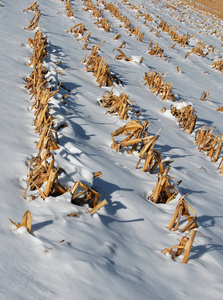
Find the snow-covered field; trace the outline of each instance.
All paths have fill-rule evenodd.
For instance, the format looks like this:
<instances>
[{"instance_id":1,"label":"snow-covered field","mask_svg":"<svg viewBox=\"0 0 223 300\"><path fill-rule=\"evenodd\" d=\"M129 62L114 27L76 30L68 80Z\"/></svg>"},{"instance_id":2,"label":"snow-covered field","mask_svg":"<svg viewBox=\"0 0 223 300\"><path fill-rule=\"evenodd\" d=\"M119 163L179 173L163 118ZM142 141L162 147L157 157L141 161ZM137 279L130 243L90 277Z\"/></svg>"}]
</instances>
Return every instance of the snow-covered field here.
<instances>
[{"instance_id":1,"label":"snow-covered field","mask_svg":"<svg viewBox=\"0 0 223 300\"><path fill-rule=\"evenodd\" d=\"M74 17L67 17L64 2L57 0L37 0L41 14L38 28L34 31L25 30L34 15L33 11L23 12L28 6L28 0L7 1L3 0L0 7L0 88L1 178L0 182L1 202L0 216L1 220L0 235L0 299L109 299L113 300L136 299L222 299L223 291L222 281L223 275L223 215L222 211L223 191L223 179L218 167L222 157L222 151L217 162L213 163L204 151L199 151L194 140L196 131L204 126L214 127L213 134L222 134L223 114L215 109L223 106L223 74L212 67L213 62L222 57L223 21L210 15L206 16L179 1L111 1L130 22L132 27L138 27L145 34L141 43L129 33L122 22L113 16L105 7L110 1L91 1L111 25L110 32L106 32L94 24L97 20L90 12L83 9L88 1L70 1L74 12ZM53 151L56 165L64 170L58 180L70 190L76 181L81 181L99 192L108 204L91 216L89 205L79 206L72 204L70 191L58 197L37 198L29 202L30 190L24 200L23 195L27 185L28 161L38 153L35 142L40 140L33 127L34 114L29 93L25 88L26 80L34 69L28 65L33 49L28 46L28 39L33 37L39 28L48 41L45 65L48 71L46 78L55 91L58 84L62 82L60 90L50 101L50 112L54 120L59 139L59 150ZM153 174L141 171L143 160L137 170L138 153L128 154L125 148L118 153L111 146L111 133L128 122L135 119L149 122L148 133L153 136L162 128L154 149L160 152L163 161L171 161L169 174L178 193L175 199L167 204L156 204L149 200L157 181L159 168ZM106 108L100 106L99 101L105 91L111 91L111 87L99 87L91 72L87 72L82 61L92 50L82 50L84 44L66 30L81 22L91 34L89 49L101 42L100 55L107 61L111 71L122 83L114 85L113 92L117 95L127 93L134 104L128 120L120 120L118 116L106 113ZM185 235L180 230L171 231L167 228L180 197L188 193L186 200L196 213L198 229L187 264L181 263L182 255L174 261L170 255L164 255L161 251L176 244ZM149 69L165 76L165 81L172 84L172 92L177 101L163 101L160 96L151 92L144 80L144 75ZM194 107L197 120L194 133L189 134L181 129L176 119L170 112L171 104L179 108L189 104ZM167 22L180 35L190 34L188 44L184 47L174 43L168 33L157 28L161 21ZM17 228L8 219L19 223L28 209L33 217L31 234L23 227ZM147 49L151 40L163 48L163 57L150 56ZM186 53L199 43L203 41L205 56L201 57L192 53L185 59ZM127 42L121 50L131 61L115 60L121 42ZM209 91L209 96L204 101L200 100L202 93ZM94 178L93 173L101 170L103 177ZM78 217L68 217L69 213L79 212ZM145 22L143 12L152 18ZM113 40L120 33L120 40ZM61 97L68 93L63 102ZM165 106L166 112L160 112Z\"/></svg>"}]
</instances>

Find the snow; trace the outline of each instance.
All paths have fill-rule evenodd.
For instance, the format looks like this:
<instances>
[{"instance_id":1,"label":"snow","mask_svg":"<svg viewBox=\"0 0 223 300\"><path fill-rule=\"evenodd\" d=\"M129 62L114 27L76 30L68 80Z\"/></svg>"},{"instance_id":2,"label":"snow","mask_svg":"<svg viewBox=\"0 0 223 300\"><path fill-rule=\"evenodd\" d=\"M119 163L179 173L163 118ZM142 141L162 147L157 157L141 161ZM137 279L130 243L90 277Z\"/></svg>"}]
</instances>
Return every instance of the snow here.
<instances>
[{"instance_id":1,"label":"snow","mask_svg":"<svg viewBox=\"0 0 223 300\"><path fill-rule=\"evenodd\" d=\"M71 188L77 180L94 188L108 201L107 205L91 216L87 205L82 207L72 204L70 192L57 197L47 197L45 202L39 197L32 201L22 198L25 190L29 159L38 154L34 143L39 139L32 125L34 117L29 93L25 88L25 80L33 70L28 65L28 56L32 56L32 50L28 45L28 40L35 32L25 30L33 16L33 11L23 12L28 6L28 1L18 0L13 2L2 0L0 8L0 87L1 91L0 114L1 191L0 264L0 299L158 299L222 299L223 255L222 232L223 225L222 208L223 193L222 176L217 169L219 162L213 163L203 152L199 152L194 140L195 132L190 135L183 131L170 112L171 103L179 107L192 104L198 117L195 129L214 126L214 134L222 133L222 114L215 109L223 105L222 93L223 89L222 73L210 67L215 59L222 57L222 36L223 20L217 20L211 15L205 16L186 5L179 5L174 11L167 3L176 7L177 1L128 1L144 12L149 13L154 20L145 25L142 17L136 19L137 11L116 0L112 2L122 14L127 16L133 26L145 33L142 43L138 42L135 36L130 36L121 22L111 15L102 5L92 1L111 25L111 32L107 33L95 26L96 19L88 12L83 10L84 1L71 1L75 17L67 18L64 2L56 0L37 0L41 13L39 28L48 40L48 55L44 61L48 70L47 79L54 88L62 81L61 91L51 99L50 108L57 128L65 122L68 126L58 130L60 149L54 152L56 164L66 171L59 179L61 183ZM169 173L175 183L182 179L177 198L167 204L155 204L147 199L152 192L157 181L157 174L144 173L135 167L138 160L137 151L132 156L125 151L117 153L111 147L111 133L127 122L107 113L98 103L105 91L111 91L111 87L98 87L95 76L86 72L82 59L91 52L82 49L83 45L67 30L81 21L91 33L91 46L101 42L100 55L105 57L111 70L123 83L114 85L113 90L116 96L126 92L134 103L133 110L130 114L130 120L149 121L148 133L153 136L162 127L155 149L160 151L163 160L172 160ZM167 228L179 198L188 192L186 199L197 214L198 231L187 264L180 263L181 257L174 262L170 256L160 253L163 249L176 245L183 235L180 231L171 231ZM165 74L165 81L172 83L176 103L162 101L160 97L150 92L142 77L150 70ZM171 26L178 26L180 34L190 34L189 44L184 48L178 44L173 48L170 36L165 32L155 35L161 17ZM191 54L185 59L185 55L199 40L216 48L204 58ZM8 219L20 223L26 209L32 213L33 222L31 235L22 226L18 230ZM149 55L147 49L151 39L163 47L167 60ZM133 61L114 60L118 52L114 51L124 40L127 46L121 50ZM210 91L210 98L200 102L200 96L204 92ZM103 177L94 178L93 172L102 171ZM120 40L112 40L118 32L122 34ZM64 103L61 99L68 90L69 94ZM76 217L66 216L75 212L81 213ZM163 107L167 109L165 113L159 112ZM218 34L210 34L217 28ZM177 65L182 72L177 73ZM138 109L142 113L136 116Z\"/></svg>"}]
</instances>

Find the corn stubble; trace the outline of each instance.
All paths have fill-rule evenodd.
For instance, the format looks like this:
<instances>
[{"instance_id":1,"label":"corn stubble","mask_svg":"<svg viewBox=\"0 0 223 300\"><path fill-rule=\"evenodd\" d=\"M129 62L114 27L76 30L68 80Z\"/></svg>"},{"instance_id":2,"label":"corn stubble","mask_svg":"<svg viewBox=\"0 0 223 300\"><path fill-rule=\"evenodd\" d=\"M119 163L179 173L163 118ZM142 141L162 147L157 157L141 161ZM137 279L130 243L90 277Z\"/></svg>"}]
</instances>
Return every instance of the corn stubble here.
<instances>
[{"instance_id":1,"label":"corn stubble","mask_svg":"<svg viewBox=\"0 0 223 300\"><path fill-rule=\"evenodd\" d=\"M211 158L212 162L217 162L218 159L222 149L223 137L223 135L220 135L219 133L216 135L213 134L214 125L211 129L209 128L204 127L196 131L195 137L195 141L198 147L199 151L205 151L207 156Z\"/></svg>"},{"instance_id":2,"label":"corn stubble","mask_svg":"<svg viewBox=\"0 0 223 300\"><path fill-rule=\"evenodd\" d=\"M215 61L212 65L212 67L221 72L222 72L223 75L223 59L219 59Z\"/></svg>"},{"instance_id":3,"label":"corn stubble","mask_svg":"<svg viewBox=\"0 0 223 300\"><path fill-rule=\"evenodd\" d=\"M182 228L179 230L182 232L184 232L198 227L196 223L197 217L194 211L190 205L186 202L185 198L186 194L179 199L179 200L175 210L168 227L169 230L177 231L178 230L181 218L181 216L187 219L188 223ZM191 212L193 215L190 214L190 210Z\"/></svg>"},{"instance_id":4,"label":"corn stubble","mask_svg":"<svg viewBox=\"0 0 223 300\"><path fill-rule=\"evenodd\" d=\"M32 216L29 210L27 210L23 216L22 220L21 221L20 226L19 224L15 222L10 219L8 220L10 220L12 224L14 224L17 228L18 229L22 227L25 227L29 233L31 232L32 224Z\"/></svg>"},{"instance_id":5,"label":"corn stubble","mask_svg":"<svg viewBox=\"0 0 223 300\"><path fill-rule=\"evenodd\" d=\"M169 253L171 256L173 260L174 260L183 253L182 263L187 263L189 258L190 253L195 236L197 232L197 229L192 229L189 234L189 238L185 235L180 241L180 243L169 248L164 248L166 249L162 250L162 253L165 254Z\"/></svg>"},{"instance_id":6,"label":"corn stubble","mask_svg":"<svg viewBox=\"0 0 223 300\"><path fill-rule=\"evenodd\" d=\"M198 45L196 46L190 51L186 53L185 58L186 59L190 54L194 54L201 57L205 57L207 54L208 53L204 53L203 49Z\"/></svg>"},{"instance_id":7,"label":"corn stubble","mask_svg":"<svg viewBox=\"0 0 223 300\"><path fill-rule=\"evenodd\" d=\"M99 48L100 50L101 43L100 43L96 46L92 46L92 51L90 55L85 57L82 62L86 64L86 71L89 72L93 72L94 77L96 77L96 80L99 86L99 87L106 86L114 86L113 81L115 81L119 84L119 81L116 76L112 75L110 72L110 68L107 63L108 62L104 62L103 57L102 57L98 54Z\"/></svg>"},{"instance_id":8,"label":"corn stubble","mask_svg":"<svg viewBox=\"0 0 223 300\"><path fill-rule=\"evenodd\" d=\"M108 108L107 112L105 113L116 114L118 115L120 119L125 119L125 120L129 118L128 112L131 111L133 104L133 103L128 95L124 93L119 96L114 95L113 91L109 92L107 90L102 96L102 100L101 98L100 103L103 107Z\"/></svg>"},{"instance_id":9,"label":"corn stubble","mask_svg":"<svg viewBox=\"0 0 223 300\"><path fill-rule=\"evenodd\" d=\"M149 123L145 120L142 124L139 120L134 120L129 122L115 131L111 135L112 143L111 148L116 150L118 153L122 148L126 148L127 153L131 154L135 151L139 151L139 160L136 166L137 169L142 159L144 159L144 163L142 169L143 172L148 172L153 173L158 166L162 174L163 172L163 165L161 155L159 151L153 149L158 138L159 131L155 136L148 136L147 130ZM118 136L123 134L128 136L122 141L120 142L115 141L114 137Z\"/></svg>"},{"instance_id":10,"label":"corn stubble","mask_svg":"<svg viewBox=\"0 0 223 300\"><path fill-rule=\"evenodd\" d=\"M175 28L169 25L168 24L168 23L162 20L157 27L157 28L162 30L163 32L167 32L170 37L171 37L171 41L173 41L179 44L180 44L181 47L185 47L188 43L190 38L190 35L187 33L186 35L182 34L183 35L177 35L179 34L175 32ZM171 47L173 47L177 44L175 44Z\"/></svg>"},{"instance_id":11,"label":"corn stubble","mask_svg":"<svg viewBox=\"0 0 223 300\"><path fill-rule=\"evenodd\" d=\"M130 22L128 18L127 17L122 15L119 11L118 8L113 5L113 3L110 3L105 6L105 9L109 11L111 15L115 16L118 19L122 22L124 23L124 27L126 28L130 35L134 35L139 42L141 42L143 41L144 33L138 28L140 27L132 27Z\"/></svg>"},{"instance_id":12,"label":"corn stubble","mask_svg":"<svg viewBox=\"0 0 223 300\"><path fill-rule=\"evenodd\" d=\"M145 80L152 93L154 93L157 95L161 94L160 95L162 100L167 101L165 100L175 101L175 98L171 91L172 85L173 84L167 84L164 80L164 78L160 76L154 71L151 73L150 74L151 70L147 73L145 72L144 80Z\"/></svg>"},{"instance_id":13,"label":"corn stubble","mask_svg":"<svg viewBox=\"0 0 223 300\"><path fill-rule=\"evenodd\" d=\"M194 114L194 108L190 105L185 106L180 109L177 109L175 106L171 105L171 112L173 116L175 116L179 123L181 127L184 131L188 130L188 134L191 134L194 130L197 118L197 115Z\"/></svg>"},{"instance_id":14,"label":"corn stubble","mask_svg":"<svg viewBox=\"0 0 223 300\"><path fill-rule=\"evenodd\" d=\"M148 200L153 200L151 201L158 204L159 203L165 204L168 203L175 198L178 192L170 182L170 179L171 181L172 177L168 176L169 169L168 165L163 173L164 174L159 173L156 185L151 195L151 196L148 197Z\"/></svg>"},{"instance_id":15,"label":"corn stubble","mask_svg":"<svg viewBox=\"0 0 223 300\"><path fill-rule=\"evenodd\" d=\"M95 190L79 181L76 181L71 191L72 199L71 201L73 204L80 205L88 204L92 209L89 212L91 215L98 211L99 209L108 204L107 200L105 198L104 200L99 202L99 200L102 195L100 194L96 191ZM101 172L98 172L98 175L101 176ZM96 174L95 178L98 177Z\"/></svg>"},{"instance_id":16,"label":"corn stubble","mask_svg":"<svg viewBox=\"0 0 223 300\"><path fill-rule=\"evenodd\" d=\"M47 41L40 30L37 30L33 39L29 39L29 45L33 50L33 54L28 65L33 67L33 71L27 81L25 88L30 91L31 99L29 100L33 100L32 110L36 109L34 113L35 117L33 124L36 132L39 136L39 141L36 143L38 151L37 156L31 159L28 164L27 187L23 195L24 199L29 188L32 191L37 190L40 196L44 199L49 196L56 196L64 193L69 190L59 183L58 176L58 169L55 168L54 164L55 162L54 157L51 151L59 149L57 133L54 127L54 123L53 118L50 114L50 109L49 104L51 97L55 95L59 90L59 86L56 91L51 91L51 88L47 87L47 81L45 76L47 71L43 64L44 64L44 59L47 55Z\"/></svg>"},{"instance_id":17,"label":"corn stubble","mask_svg":"<svg viewBox=\"0 0 223 300\"><path fill-rule=\"evenodd\" d=\"M151 40L149 45L148 48L149 52L147 53L156 57L158 56L161 57L163 56L163 51L164 53L163 47L159 47L159 45L157 42L153 47L153 41Z\"/></svg>"}]
</instances>

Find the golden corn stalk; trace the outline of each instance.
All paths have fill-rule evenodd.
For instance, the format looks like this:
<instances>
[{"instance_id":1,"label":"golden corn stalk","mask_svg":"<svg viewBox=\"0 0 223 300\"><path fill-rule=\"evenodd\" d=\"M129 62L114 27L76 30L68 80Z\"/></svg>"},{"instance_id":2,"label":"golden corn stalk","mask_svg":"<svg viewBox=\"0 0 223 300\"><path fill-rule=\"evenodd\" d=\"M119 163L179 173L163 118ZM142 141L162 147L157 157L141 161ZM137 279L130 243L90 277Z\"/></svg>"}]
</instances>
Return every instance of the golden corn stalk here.
<instances>
[{"instance_id":1,"label":"golden corn stalk","mask_svg":"<svg viewBox=\"0 0 223 300\"><path fill-rule=\"evenodd\" d=\"M34 1L30 6L30 3L28 8L23 10L23 12L27 12L30 11L30 10L35 12L39 10L39 5L37 5L37 1Z\"/></svg>"},{"instance_id":2,"label":"golden corn stalk","mask_svg":"<svg viewBox=\"0 0 223 300\"><path fill-rule=\"evenodd\" d=\"M82 9L85 11L90 11L92 15L93 16L99 20L99 19L102 15L101 10L98 10L92 2L91 0L83 0L84 4L85 4L85 8Z\"/></svg>"},{"instance_id":3,"label":"golden corn stalk","mask_svg":"<svg viewBox=\"0 0 223 300\"><path fill-rule=\"evenodd\" d=\"M223 173L223 158L222 158L218 167L218 168L220 171L218 172Z\"/></svg>"},{"instance_id":4,"label":"golden corn stalk","mask_svg":"<svg viewBox=\"0 0 223 300\"><path fill-rule=\"evenodd\" d=\"M29 210L27 210L23 216L22 220L21 221L20 225L10 219L9 219L11 222L12 223L18 228L23 227L25 227L29 233L31 232L32 222L32 216Z\"/></svg>"},{"instance_id":5,"label":"golden corn stalk","mask_svg":"<svg viewBox=\"0 0 223 300\"><path fill-rule=\"evenodd\" d=\"M57 135L56 132L51 123L47 123L43 125L42 130L40 136L39 142L37 144L37 148L39 151L40 154L44 149L49 150L58 150L59 148L58 143L58 139L56 143L53 136L55 135L57 139Z\"/></svg>"},{"instance_id":6,"label":"golden corn stalk","mask_svg":"<svg viewBox=\"0 0 223 300\"><path fill-rule=\"evenodd\" d=\"M70 17L74 16L74 11L71 5L70 0L66 0L65 3L66 13L68 17Z\"/></svg>"},{"instance_id":7,"label":"golden corn stalk","mask_svg":"<svg viewBox=\"0 0 223 300\"><path fill-rule=\"evenodd\" d=\"M47 149L42 155L39 154L35 157L30 160L28 164L28 178L27 187L24 193L23 197L25 198L29 187L31 191L36 190L38 191L40 196L44 199L49 196L56 196L61 195L68 191L68 189L60 184L58 178L58 170L54 166L54 162L55 162L53 154ZM45 183L44 192L41 188L44 184Z\"/></svg>"},{"instance_id":8,"label":"golden corn stalk","mask_svg":"<svg viewBox=\"0 0 223 300\"><path fill-rule=\"evenodd\" d=\"M185 58L185 59L191 54L197 54L195 55L203 57L206 56L206 55L199 45L196 46L190 51L186 53Z\"/></svg>"},{"instance_id":9,"label":"golden corn stalk","mask_svg":"<svg viewBox=\"0 0 223 300\"><path fill-rule=\"evenodd\" d=\"M97 84L98 82L99 87L106 86L114 86L113 82L114 80L118 81L116 77L110 73L110 68L106 62L105 63L102 56L101 58L98 53L101 44L100 42L97 46L93 46L91 54L88 56L86 56L82 62L86 64L86 71L89 72L93 72L93 74L96 78Z\"/></svg>"},{"instance_id":10,"label":"golden corn stalk","mask_svg":"<svg viewBox=\"0 0 223 300\"><path fill-rule=\"evenodd\" d=\"M216 109L216 111L223 112L223 106L221 107Z\"/></svg>"},{"instance_id":11,"label":"golden corn stalk","mask_svg":"<svg viewBox=\"0 0 223 300\"><path fill-rule=\"evenodd\" d=\"M121 42L123 43L118 47L119 49L124 47L125 48L127 43L124 41L125 42Z\"/></svg>"},{"instance_id":12,"label":"golden corn stalk","mask_svg":"<svg viewBox=\"0 0 223 300\"><path fill-rule=\"evenodd\" d=\"M195 137L195 141L198 147L199 151L206 151L206 155L210 157L212 161L213 162L217 162L218 159L222 149L223 137L223 133L221 136L219 133L215 136L213 133L214 125L211 129L209 128L204 127L196 131Z\"/></svg>"},{"instance_id":13,"label":"golden corn stalk","mask_svg":"<svg viewBox=\"0 0 223 300\"><path fill-rule=\"evenodd\" d=\"M172 184L169 183L169 180L173 179L167 175L169 170L169 169L168 165L163 173L158 175L158 179L155 187L153 191L151 196L148 197L148 199L155 203L164 203L162 204L168 203L172 200L174 199L177 194L177 191Z\"/></svg>"},{"instance_id":14,"label":"golden corn stalk","mask_svg":"<svg viewBox=\"0 0 223 300\"><path fill-rule=\"evenodd\" d=\"M207 98L209 98L209 94L210 94L208 90L207 92L203 92L200 98L201 101L203 101Z\"/></svg>"},{"instance_id":15,"label":"golden corn stalk","mask_svg":"<svg viewBox=\"0 0 223 300\"><path fill-rule=\"evenodd\" d=\"M175 32L174 31L172 28L169 33L171 37L171 41L173 41L180 44L183 47L185 47L188 43L190 36L188 33L185 35L183 34L180 36Z\"/></svg>"},{"instance_id":16,"label":"golden corn stalk","mask_svg":"<svg viewBox=\"0 0 223 300\"><path fill-rule=\"evenodd\" d=\"M171 91L172 85L173 84L167 84L164 80L164 78L160 76L154 71L150 74L151 70L147 73L145 72L144 80L145 80L152 93L156 93L156 95L158 95L160 94L162 100L166 101L167 100L175 101L175 98Z\"/></svg>"},{"instance_id":17,"label":"golden corn stalk","mask_svg":"<svg viewBox=\"0 0 223 300\"><path fill-rule=\"evenodd\" d=\"M129 32L132 35L136 36L137 40L140 42L142 42L144 35L144 33L137 27L131 27L131 25L129 19L125 16L122 15L119 11L117 7L116 7L111 3L110 3L105 6L106 11L107 10L109 10L110 14L114 16L122 22L123 22L125 27Z\"/></svg>"},{"instance_id":18,"label":"golden corn stalk","mask_svg":"<svg viewBox=\"0 0 223 300\"><path fill-rule=\"evenodd\" d=\"M93 208L88 212L92 215L96 212L103 207L108 204L107 200L105 198L104 200L100 202Z\"/></svg>"},{"instance_id":19,"label":"golden corn stalk","mask_svg":"<svg viewBox=\"0 0 223 300\"><path fill-rule=\"evenodd\" d=\"M126 119L129 117L128 112L131 111L133 104L133 103L128 95L124 93L119 96L114 95L112 90L111 92L106 91L102 96L102 98L100 101L101 105L104 107L109 108L106 113L115 114L116 114L121 117L119 118L122 119Z\"/></svg>"},{"instance_id":20,"label":"golden corn stalk","mask_svg":"<svg viewBox=\"0 0 223 300\"><path fill-rule=\"evenodd\" d=\"M79 41L85 43L82 49L84 50L86 50L84 49L89 50L91 49L87 49L87 46L90 44L91 44L90 38L91 34L91 32L87 32L86 36L84 36L80 38L76 39Z\"/></svg>"},{"instance_id":21,"label":"golden corn stalk","mask_svg":"<svg viewBox=\"0 0 223 300\"><path fill-rule=\"evenodd\" d=\"M167 22L163 21L161 21L157 27L157 28L162 30L164 32L169 32L170 31L170 27Z\"/></svg>"},{"instance_id":22,"label":"golden corn stalk","mask_svg":"<svg viewBox=\"0 0 223 300\"><path fill-rule=\"evenodd\" d=\"M36 10L34 15L30 22L30 23L27 28L24 29L29 30L31 30L32 31L36 29L38 25L38 24L41 14L40 10Z\"/></svg>"},{"instance_id":23,"label":"golden corn stalk","mask_svg":"<svg viewBox=\"0 0 223 300\"><path fill-rule=\"evenodd\" d=\"M142 125L141 122L137 120L134 120L129 122L115 131L111 133L111 138L113 142L111 146L111 148L115 149L118 153L119 152L121 148L126 148L124 147L132 146L132 147L128 152L128 153L132 153L137 150L138 144L142 143L143 146L145 142L149 137L148 136L147 130L149 123L150 122L144 121ZM120 135L122 134L129 135L124 140L118 143L114 140L115 135L116 136Z\"/></svg>"},{"instance_id":24,"label":"golden corn stalk","mask_svg":"<svg viewBox=\"0 0 223 300\"><path fill-rule=\"evenodd\" d=\"M187 263L188 261L192 246L195 236L197 232L197 229L190 230L190 232L189 238L186 236L182 237L182 238L180 241L179 245L175 245L169 248L165 248L162 252L164 254L169 253L172 257L172 258L174 261L176 257L179 256L184 252L183 256L182 263ZM175 251L172 250L176 249L175 250Z\"/></svg>"},{"instance_id":25,"label":"golden corn stalk","mask_svg":"<svg viewBox=\"0 0 223 300\"><path fill-rule=\"evenodd\" d=\"M38 155L29 161L27 186L24 195L24 199L28 190L37 190L40 196L44 199L49 196L58 196L68 191L68 189L64 187L59 183L58 176L58 170L54 166L54 159L53 155L50 151L59 149L58 145L58 138L57 133L54 127L54 123L53 118L50 114L49 102L51 97L55 95L60 90L60 84L56 91L52 91L51 88L47 87L47 82L46 78L47 70L43 65L45 56L47 55L47 40L42 34L40 30L37 30L33 39L29 39L29 44L33 49L33 54L31 59L30 66L33 66L34 70L27 80L26 89L30 91L31 99L34 102L32 108L33 110L35 107L35 118L33 124L37 133L40 135L39 141L37 143L37 148L39 151Z\"/></svg>"},{"instance_id":26,"label":"golden corn stalk","mask_svg":"<svg viewBox=\"0 0 223 300\"><path fill-rule=\"evenodd\" d=\"M188 134L191 134L194 130L197 118L197 115L194 115L194 108L190 105L185 106L180 109L177 109L175 106L171 105L171 111L172 115L176 117L183 130L188 130Z\"/></svg>"},{"instance_id":27,"label":"golden corn stalk","mask_svg":"<svg viewBox=\"0 0 223 300\"><path fill-rule=\"evenodd\" d=\"M122 60L122 59L126 61L130 61L133 59L131 58L126 56L123 52L124 51L122 51L118 48L119 49L115 49L112 51L117 50L120 54L115 56L115 59L118 60Z\"/></svg>"},{"instance_id":28,"label":"golden corn stalk","mask_svg":"<svg viewBox=\"0 0 223 300\"><path fill-rule=\"evenodd\" d=\"M187 203L185 199L184 199L186 195L185 195L180 198L173 215L169 224L168 229L170 230L177 231L180 223L181 216L185 217L187 219L188 223L188 224L179 230L182 232L193 229L198 227L197 226L196 222L197 218L195 213L191 206ZM189 211L191 211L193 215L194 216L191 215Z\"/></svg>"},{"instance_id":29,"label":"golden corn stalk","mask_svg":"<svg viewBox=\"0 0 223 300\"><path fill-rule=\"evenodd\" d=\"M105 17L99 20L94 24L96 24L98 28L103 28L106 32L110 32L111 23L110 25Z\"/></svg>"},{"instance_id":30,"label":"golden corn stalk","mask_svg":"<svg viewBox=\"0 0 223 300\"><path fill-rule=\"evenodd\" d=\"M113 39L113 40L117 40L120 39L121 35L120 33L116 35Z\"/></svg>"},{"instance_id":31,"label":"golden corn stalk","mask_svg":"<svg viewBox=\"0 0 223 300\"><path fill-rule=\"evenodd\" d=\"M147 53L156 57L158 57L156 56L162 57L163 53L164 52L163 47L159 47L159 45L157 42L153 47L153 43L152 39L148 47L148 50L151 50Z\"/></svg>"},{"instance_id":32,"label":"golden corn stalk","mask_svg":"<svg viewBox=\"0 0 223 300\"><path fill-rule=\"evenodd\" d=\"M143 40L144 34L138 27L134 27L133 29L133 27L129 27L129 29L128 29L130 33L131 34L135 36L136 36L137 40L140 42L144 41Z\"/></svg>"},{"instance_id":33,"label":"golden corn stalk","mask_svg":"<svg viewBox=\"0 0 223 300\"><path fill-rule=\"evenodd\" d=\"M76 204L77 205L82 205L86 203L88 203L91 207L95 208L98 204L98 202L100 198L102 195L88 186L79 181L77 181L71 190L72 198L72 203ZM77 189L81 191L77 192Z\"/></svg>"},{"instance_id":34,"label":"golden corn stalk","mask_svg":"<svg viewBox=\"0 0 223 300\"><path fill-rule=\"evenodd\" d=\"M86 30L85 26L81 23L79 23L75 25L74 26L67 30L66 31L66 32L73 33L75 37L79 37L79 35L83 36Z\"/></svg>"},{"instance_id":35,"label":"golden corn stalk","mask_svg":"<svg viewBox=\"0 0 223 300\"><path fill-rule=\"evenodd\" d=\"M222 72L223 74L223 59L217 59L211 66L217 70Z\"/></svg>"},{"instance_id":36,"label":"golden corn stalk","mask_svg":"<svg viewBox=\"0 0 223 300\"><path fill-rule=\"evenodd\" d=\"M146 172L148 171L151 173L153 173L157 168L159 165L160 173L161 174L163 174L164 170L162 160L161 153L158 151L153 149L158 138L158 135L161 130L161 128L156 135L148 137L148 141L147 139L146 142L144 142L140 152L139 155L139 160L136 166L137 169L142 159L146 160L144 162L144 164L142 170L142 172Z\"/></svg>"},{"instance_id":37,"label":"golden corn stalk","mask_svg":"<svg viewBox=\"0 0 223 300\"><path fill-rule=\"evenodd\" d=\"M47 55L47 49L46 49L48 42L47 44L47 39L45 38L40 30L37 30L35 34L33 39L30 38L28 42L29 42L29 46L33 48L33 53L31 59L30 57L30 61L29 66L31 66L35 69L41 65L42 65L44 61L44 57L48 56Z\"/></svg>"}]
</instances>

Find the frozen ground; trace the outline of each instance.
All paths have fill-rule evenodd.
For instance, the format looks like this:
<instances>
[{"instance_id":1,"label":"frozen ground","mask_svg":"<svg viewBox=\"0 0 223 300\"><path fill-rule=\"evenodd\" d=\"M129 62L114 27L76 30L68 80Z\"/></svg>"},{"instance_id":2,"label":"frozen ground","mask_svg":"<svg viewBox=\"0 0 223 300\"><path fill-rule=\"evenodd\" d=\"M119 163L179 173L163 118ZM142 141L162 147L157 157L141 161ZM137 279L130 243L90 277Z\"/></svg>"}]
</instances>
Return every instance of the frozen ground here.
<instances>
[{"instance_id":1,"label":"frozen ground","mask_svg":"<svg viewBox=\"0 0 223 300\"><path fill-rule=\"evenodd\" d=\"M51 101L51 112L57 127L64 122L69 126L58 130L60 149L54 152L56 163L66 171L67 177L60 180L70 189L78 179L94 187L109 204L92 216L87 212L88 206L83 207L72 205L70 192L56 198L48 197L44 202L40 197L31 202L23 199L29 159L37 154L34 142L39 140L32 125L33 115L29 93L25 89L25 80L33 70L28 65L28 56L32 56L32 50L28 45L28 39L34 36L34 32L25 30L33 16L33 12L22 12L29 4L26 0L2 1L0 8L0 85L1 91L0 114L1 191L0 298L5 299L125 299L222 299L223 255L222 233L223 223L222 205L223 195L223 178L217 169L219 162L213 163L203 152L199 152L194 141L195 132L190 135L183 131L170 112L171 101L165 102L150 91L143 80L144 74L150 70L165 74L165 80L173 85L172 89L176 99L175 105L192 104L198 117L195 130L205 126L214 127L214 134L222 133L222 114L215 109L223 105L223 74L210 66L214 60L222 56L223 22L201 14L183 5L176 6L177 1L129 1L131 4L112 1L130 21L132 26L140 28L145 34L141 44L134 36L130 36L121 22L104 9L104 5L92 1L103 14L111 25L111 31L107 33L95 25L96 19L88 12L83 10L84 1L71 1L75 17L67 18L64 3L58 0L38 1L41 12L39 28L48 40L48 55L45 61L48 71L48 79L54 88L62 80L62 89ZM123 83L113 87L115 93L128 93L134 104L129 120L149 121L148 133L153 135L162 127L155 149L161 152L162 160L175 160L170 165L170 175L175 186L177 181L182 180L177 197L168 204L155 204L147 200L157 181L157 174L144 173L134 167L138 160L137 153L133 156L124 151L117 153L111 149L111 133L127 122L113 115L106 114L106 109L97 104L104 91L110 91L111 87L98 87L95 77L86 71L82 61L91 51L82 50L83 44L65 31L81 21L91 34L91 46L102 42L100 55L105 56L112 71ZM187 264L180 263L161 253L164 248L174 246L183 235L180 231L169 231L167 227L180 197L187 193L188 202L197 214L198 231ZM174 43L166 32L160 32L156 37L157 27L162 19L172 26L178 26L178 34L190 34L189 44L184 48L178 44L171 48ZM192 54L185 59L185 54L200 41L215 47L215 51L202 58ZM23 227L16 231L9 218L19 223L26 209L32 213L33 223L31 235ZM151 40L163 47L165 60L149 55L147 49ZM132 61L115 60L115 50L124 40L127 44L123 51ZM145 25L142 17L136 18L137 10L151 14L152 20ZM200 100L201 94L210 91L210 97L204 101ZM71 218L66 215L73 212L81 212L79 218ZM103 177L93 179L93 172L102 171ZM65 104L61 99L68 89L69 93ZM117 33L121 34L120 40L113 40ZM134 114L139 110L143 112L138 116ZM165 114L159 111L166 106ZM137 9L130 8L133 2ZM138 63L143 56L143 63ZM177 72L177 65L182 72ZM60 65L54 64L61 61Z\"/></svg>"}]
</instances>

